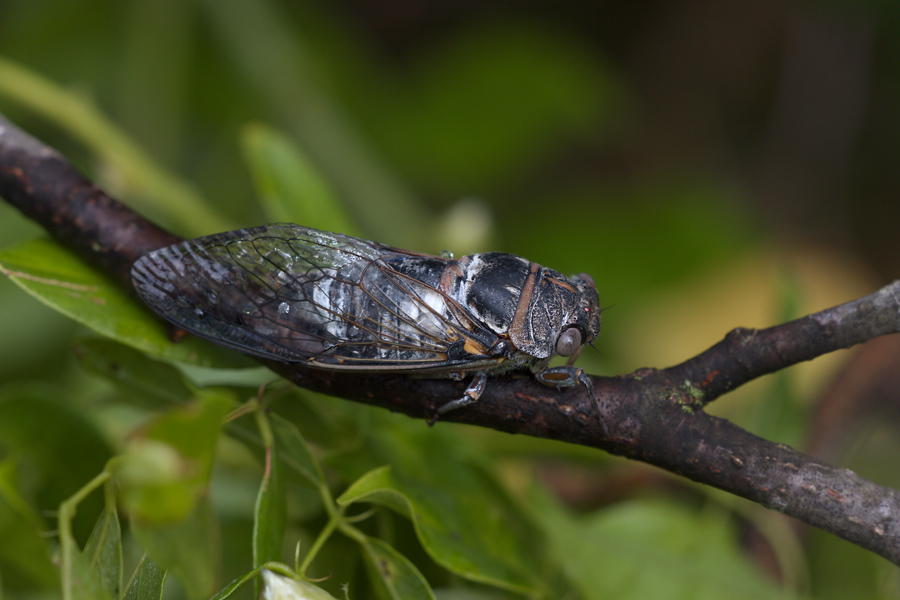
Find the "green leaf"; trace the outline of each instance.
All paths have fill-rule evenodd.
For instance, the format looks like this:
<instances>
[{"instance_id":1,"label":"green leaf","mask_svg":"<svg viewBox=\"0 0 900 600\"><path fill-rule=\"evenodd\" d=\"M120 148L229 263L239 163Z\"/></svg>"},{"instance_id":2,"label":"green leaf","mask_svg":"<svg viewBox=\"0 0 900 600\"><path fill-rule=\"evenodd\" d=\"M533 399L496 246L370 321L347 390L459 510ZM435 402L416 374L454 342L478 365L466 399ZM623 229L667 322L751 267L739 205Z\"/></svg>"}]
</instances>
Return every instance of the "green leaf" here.
<instances>
[{"instance_id":1,"label":"green leaf","mask_svg":"<svg viewBox=\"0 0 900 600\"><path fill-rule=\"evenodd\" d=\"M571 517L546 502L537 514L544 520L551 547L571 580L584 598L597 598L679 600L780 598L786 600L795 596L779 589L754 568L742 554L737 542L737 536L727 514L716 510L694 511L668 503L652 501L635 501L602 510L587 518Z\"/></svg>"},{"instance_id":2,"label":"green leaf","mask_svg":"<svg viewBox=\"0 0 900 600\"><path fill-rule=\"evenodd\" d=\"M101 586L110 598L119 598L121 593L123 573L123 562L121 532L117 513L114 506L107 506L99 518L91 535L83 551L83 555L89 567L97 573Z\"/></svg>"},{"instance_id":3,"label":"green leaf","mask_svg":"<svg viewBox=\"0 0 900 600\"><path fill-rule=\"evenodd\" d=\"M420 541L427 552L437 563L465 578L522 593L534 592L541 589L543 576L541 535L495 482L495 477L462 456L456 437L421 428L411 428L386 418L379 436L366 453L392 467L375 469L355 482L336 500L343 505L364 501L385 506L411 518Z\"/></svg>"},{"instance_id":4,"label":"green leaf","mask_svg":"<svg viewBox=\"0 0 900 600\"><path fill-rule=\"evenodd\" d=\"M402 495L393 491L392 487L395 483L390 466L384 466L375 469L365 474L345 490L337 499L338 504L345 505L360 501L373 502L391 509L407 518L413 518L410 501Z\"/></svg>"},{"instance_id":5,"label":"green leaf","mask_svg":"<svg viewBox=\"0 0 900 600\"><path fill-rule=\"evenodd\" d=\"M280 458L281 450L276 443L268 449L266 467L257 496L254 514L253 549L253 567L259 567L267 562L281 560L286 526L286 502L282 466Z\"/></svg>"},{"instance_id":6,"label":"green leaf","mask_svg":"<svg viewBox=\"0 0 900 600\"><path fill-rule=\"evenodd\" d=\"M427 582L420 572L409 560L383 541L370 537L366 537L362 544L366 567L372 584L379 593L380 597L386 600L401 600L422 599L435 600L435 596Z\"/></svg>"},{"instance_id":7,"label":"green leaf","mask_svg":"<svg viewBox=\"0 0 900 600\"><path fill-rule=\"evenodd\" d=\"M0 271L27 292L48 306L103 335L158 358L207 366L234 367L251 365L248 358L192 337L176 344L169 341L165 325L115 284L88 266L55 242L45 239L37 239L0 251Z\"/></svg>"},{"instance_id":8,"label":"green leaf","mask_svg":"<svg viewBox=\"0 0 900 600\"><path fill-rule=\"evenodd\" d=\"M392 176L375 152L359 141L359 132L352 127L322 87L312 67L321 57L306 48L306 35L293 28L277 5L254 2L217 3L218 10L211 11L209 24L216 37L229 40L228 52L251 94L259 97L265 106L264 113L276 115L282 123L287 123L291 131L330 174L339 174L342 193L376 239L386 239L385 234L401 227L407 229L406 237L422 238L427 221L423 211L407 188ZM324 35L330 39L331 26L319 27L311 25L316 32L313 37Z\"/></svg>"},{"instance_id":9,"label":"green leaf","mask_svg":"<svg viewBox=\"0 0 900 600\"><path fill-rule=\"evenodd\" d=\"M290 490L291 499L291 510L294 518L307 519L322 513L323 509L321 491L323 487L328 488L323 474L307 443L294 424L277 414L269 413L268 417L276 450L273 457L276 471L276 486ZM255 450L263 450L258 455L264 460L264 444L257 427L248 426L249 421L244 418L228 423L228 435ZM263 508L257 496L257 511ZM275 495L265 502L275 501ZM265 488L261 487L258 496Z\"/></svg>"},{"instance_id":10,"label":"green leaf","mask_svg":"<svg viewBox=\"0 0 900 600\"><path fill-rule=\"evenodd\" d=\"M178 579L191 599L207 598L213 594L218 575L219 556L221 548L217 521L208 498L203 498L186 518L173 523L146 525L141 522L132 522L132 532L144 550L161 568L169 571Z\"/></svg>"},{"instance_id":11,"label":"green leaf","mask_svg":"<svg viewBox=\"0 0 900 600\"><path fill-rule=\"evenodd\" d=\"M57 587L59 583L57 567L52 563L48 539L44 534L47 529L38 514L22 497L18 488L17 465L11 458L0 462L0 540L4 540L0 547L0 568L6 584L25 584L36 585L48 589Z\"/></svg>"},{"instance_id":12,"label":"green leaf","mask_svg":"<svg viewBox=\"0 0 900 600\"><path fill-rule=\"evenodd\" d=\"M277 222L289 222L324 230L352 234L354 230L353 225L330 186L309 159L294 142L282 133L261 124L245 126L242 138L244 157L252 172L260 200L267 217Z\"/></svg>"},{"instance_id":13,"label":"green leaf","mask_svg":"<svg viewBox=\"0 0 900 600\"><path fill-rule=\"evenodd\" d=\"M146 431L146 438L170 444L188 458L198 461L199 474L207 480L214 456L216 440L222 425L223 418L235 403L233 396L224 390L207 389L199 392L198 401L188 406L171 411L150 426Z\"/></svg>"},{"instance_id":14,"label":"green leaf","mask_svg":"<svg viewBox=\"0 0 900 600\"><path fill-rule=\"evenodd\" d=\"M224 416L234 402L232 396L205 389L197 402L171 411L150 425L115 462L115 471L120 488L122 505L127 509L132 519L152 523L175 523L193 510L194 505L207 491L218 437Z\"/></svg>"},{"instance_id":15,"label":"green leaf","mask_svg":"<svg viewBox=\"0 0 900 600\"><path fill-rule=\"evenodd\" d=\"M151 406L162 404L182 403L192 396L192 391L184 381L184 378L179 370L169 365L149 358L139 351L112 340L97 338L77 341L73 346L73 351L83 368L112 382Z\"/></svg>"},{"instance_id":16,"label":"green leaf","mask_svg":"<svg viewBox=\"0 0 900 600\"><path fill-rule=\"evenodd\" d=\"M161 600L167 573L158 566L148 555L144 554L141 558L132 576L125 594L122 600Z\"/></svg>"},{"instance_id":17,"label":"green leaf","mask_svg":"<svg viewBox=\"0 0 900 600\"><path fill-rule=\"evenodd\" d=\"M308 484L314 487L318 487L326 484L325 478L318 461L314 457L307 443L298 430L296 426L278 415L272 414L270 420L276 443L280 448L279 456L289 470L298 475Z\"/></svg>"},{"instance_id":18,"label":"green leaf","mask_svg":"<svg viewBox=\"0 0 900 600\"><path fill-rule=\"evenodd\" d=\"M63 581L64 590L63 597L75 600L113 600L101 582L98 572L92 568L88 561L77 548L74 544L64 544L62 551L62 562L69 565L70 571Z\"/></svg>"}]
</instances>

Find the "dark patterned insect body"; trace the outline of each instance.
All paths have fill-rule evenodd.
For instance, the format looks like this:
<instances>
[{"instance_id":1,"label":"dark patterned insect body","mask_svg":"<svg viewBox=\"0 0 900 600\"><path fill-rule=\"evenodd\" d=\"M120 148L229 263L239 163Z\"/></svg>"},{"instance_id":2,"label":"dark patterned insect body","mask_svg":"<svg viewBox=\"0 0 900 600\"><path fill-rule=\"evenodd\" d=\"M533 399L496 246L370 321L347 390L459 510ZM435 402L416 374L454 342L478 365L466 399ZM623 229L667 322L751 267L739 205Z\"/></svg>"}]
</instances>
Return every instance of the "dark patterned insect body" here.
<instances>
[{"instance_id":1,"label":"dark patterned insect body","mask_svg":"<svg viewBox=\"0 0 900 600\"><path fill-rule=\"evenodd\" d=\"M543 384L561 387L583 383L593 393L589 378L579 369L570 365L547 369L548 360L556 354L573 358L599 335L601 318L595 282L587 274L569 277L514 255L501 253L474 254L456 259L418 254L351 237L286 223L218 234L187 241L149 253L138 260L132 270L133 283L140 297L156 312L186 331L248 354L319 369L398 372L459 378L469 372L476 375L463 397L442 405L435 416L476 401L485 387L488 374L529 368Z\"/></svg>"}]
</instances>

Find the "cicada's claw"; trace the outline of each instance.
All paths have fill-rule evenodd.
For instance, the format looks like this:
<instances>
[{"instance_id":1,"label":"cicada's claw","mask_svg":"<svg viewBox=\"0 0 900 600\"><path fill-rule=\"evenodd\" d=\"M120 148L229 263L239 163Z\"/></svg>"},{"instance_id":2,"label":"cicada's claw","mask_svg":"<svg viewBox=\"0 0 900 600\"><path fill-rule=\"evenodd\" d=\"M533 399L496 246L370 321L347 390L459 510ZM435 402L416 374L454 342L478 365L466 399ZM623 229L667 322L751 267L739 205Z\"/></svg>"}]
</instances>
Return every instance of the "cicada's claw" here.
<instances>
[{"instance_id":1,"label":"cicada's claw","mask_svg":"<svg viewBox=\"0 0 900 600\"><path fill-rule=\"evenodd\" d=\"M602 418L598 400L596 396L594 388L589 376L580 368L569 365L548 368L540 372L536 373L536 378L543 384L560 389L572 387L579 384L583 385L587 389L592 401L595 414L602 428L605 435L609 437L609 432L607 427Z\"/></svg>"},{"instance_id":2,"label":"cicada's claw","mask_svg":"<svg viewBox=\"0 0 900 600\"><path fill-rule=\"evenodd\" d=\"M439 407L433 416L428 422L428 426L433 426L442 415L453 410L475 403L481 396L486 386L487 380L487 374L482 371L477 372L461 398L446 403Z\"/></svg>"}]
</instances>

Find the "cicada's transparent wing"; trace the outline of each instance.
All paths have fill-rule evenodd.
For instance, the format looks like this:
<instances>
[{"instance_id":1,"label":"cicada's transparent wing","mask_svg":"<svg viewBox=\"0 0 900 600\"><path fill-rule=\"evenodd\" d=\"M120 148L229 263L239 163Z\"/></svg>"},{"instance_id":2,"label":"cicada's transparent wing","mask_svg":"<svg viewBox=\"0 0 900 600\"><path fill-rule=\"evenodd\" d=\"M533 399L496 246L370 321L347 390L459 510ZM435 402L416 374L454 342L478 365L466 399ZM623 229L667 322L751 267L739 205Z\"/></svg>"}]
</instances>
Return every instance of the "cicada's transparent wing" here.
<instances>
[{"instance_id":1,"label":"cicada's transparent wing","mask_svg":"<svg viewBox=\"0 0 900 600\"><path fill-rule=\"evenodd\" d=\"M256 356L332 369L452 370L458 362L468 367L495 364L500 360L485 354L497 338L446 295L424 281L408 275L423 268L396 269L411 260L428 264L433 271L441 259L411 254L348 236L328 233L293 225L274 225L191 240L150 253L137 261L132 271L134 285L142 299L158 313L191 333Z\"/></svg>"}]
</instances>

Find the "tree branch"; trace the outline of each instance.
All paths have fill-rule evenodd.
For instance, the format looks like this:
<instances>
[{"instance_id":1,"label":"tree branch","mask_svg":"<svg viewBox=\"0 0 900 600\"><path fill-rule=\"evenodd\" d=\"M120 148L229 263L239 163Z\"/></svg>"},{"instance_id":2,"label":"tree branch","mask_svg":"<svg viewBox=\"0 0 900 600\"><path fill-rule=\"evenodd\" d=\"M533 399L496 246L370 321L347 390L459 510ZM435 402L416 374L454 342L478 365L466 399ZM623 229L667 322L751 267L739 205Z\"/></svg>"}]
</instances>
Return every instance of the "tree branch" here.
<instances>
[{"instance_id":1,"label":"tree branch","mask_svg":"<svg viewBox=\"0 0 900 600\"><path fill-rule=\"evenodd\" d=\"M110 196L85 177L60 154L16 127L0 113L0 195L24 214L44 227L52 236L75 252L89 263L116 280L131 292L130 267L139 256L153 249L176 243L182 239L157 226Z\"/></svg>"},{"instance_id":2,"label":"tree branch","mask_svg":"<svg viewBox=\"0 0 900 600\"><path fill-rule=\"evenodd\" d=\"M900 564L900 494L786 447L754 436L726 420L708 415L701 409L721 395L753 379L840 348L846 348L872 338L900 331L900 281L868 296L779 326L761 330L736 329L707 351L669 369L646 369L613 378L592 377L609 437L597 424L584 388L555 391L529 378L493 377L479 402L441 418L500 430L589 446L637 459L767 506L840 536ZM62 156L14 127L0 115L0 195L31 218L43 225L55 238L130 289L129 267L141 254L180 240L110 197L75 170ZM465 384L445 379L420 379L397 375L351 374L306 369L266 360L266 366L300 386L421 418L430 418L437 407L462 394Z\"/></svg>"}]
</instances>

